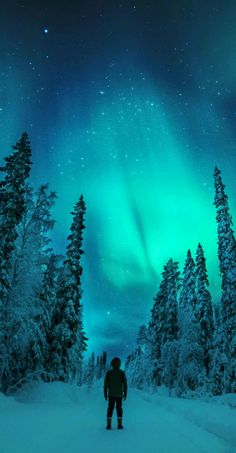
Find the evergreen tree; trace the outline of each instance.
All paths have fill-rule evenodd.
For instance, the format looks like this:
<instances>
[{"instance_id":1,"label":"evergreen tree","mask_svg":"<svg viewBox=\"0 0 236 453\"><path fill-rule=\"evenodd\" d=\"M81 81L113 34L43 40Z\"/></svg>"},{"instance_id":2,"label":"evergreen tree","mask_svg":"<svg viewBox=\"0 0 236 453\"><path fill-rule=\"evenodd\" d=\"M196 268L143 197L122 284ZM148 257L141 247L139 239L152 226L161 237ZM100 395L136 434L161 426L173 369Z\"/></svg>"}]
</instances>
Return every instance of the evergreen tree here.
<instances>
[{"instance_id":1,"label":"evergreen tree","mask_svg":"<svg viewBox=\"0 0 236 453\"><path fill-rule=\"evenodd\" d=\"M87 348L87 344L88 338L84 332L83 313L83 305L81 302L78 317L78 325L76 342L70 351L70 360L72 372L71 376L73 380L78 384L76 385L82 385L83 363L83 355Z\"/></svg>"},{"instance_id":2,"label":"evergreen tree","mask_svg":"<svg viewBox=\"0 0 236 453\"><path fill-rule=\"evenodd\" d=\"M144 368L145 365L144 360L143 354L140 346L137 346L135 350L131 355L127 357L125 365L125 369L127 377L130 383L130 386L136 387L136 388L140 389L144 388L147 384L146 373L147 369Z\"/></svg>"},{"instance_id":3,"label":"evergreen tree","mask_svg":"<svg viewBox=\"0 0 236 453\"><path fill-rule=\"evenodd\" d=\"M146 325L142 324L139 328L137 338L137 345L140 345L141 347L141 349L144 345L145 347L147 334L147 329Z\"/></svg>"},{"instance_id":4,"label":"evergreen tree","mask_svg":"<svg viewBox=\"0 0 236 453\"><path fill-rule=\"evenodd\" d=\"M206 377L204 367L204 352L201 344L200 325L193 311L192 312L187 308L179 307L179 324L180 332L179 330L178 349L179 356L178 363L177 386L177 392L179 396L187 395L188 393L196 390L200 387L203 387L206 381Z\"/></svg>"},{"instance_id":5,"label":"evergreen tree","mask_svg":"<svg viewBox=\"0 0 236 453\"><path fill-rule=\"evenodd\" d=\"M50 258L52 250L49 246L51 240L48 236L49 231L54 227L54 221L51 216L56 196L55 192L48 192L48 185L42 185L35 194L33 188L27 185L25 196L25 211L22 220L17 229L18 235L12 260L13 264L13 271L12 275L10 296L14 301L14 306L23 299L25 302L31 297L35 298L35 292L39 291L41 287L43 276L43 269L47 264Z\"/></svg>"},{"instance_id":6,"label":"evergreen tree","mask_svg":"<svg viewBox=\"0 0 236 453\"><path fill-rule=\"evenodd\" d=\"M230 391L230 377L229 370L230 364L229 349L228 338L224 330L224 324L222 318L222 306L216 305L214 308L214 326L215 324L214 336L212 364L212 370L211 374L212 382L212 390L213 394L218 395L225 393Z\"/></svg>"},{"instance_id":7,"label":"evergreen tree","mask_svg":"<svg viewBox=\"0 0 236 453\"><path fill-rule=\"evenodd\" d=\"M163 366L162 375L162 383L168 387L170 391L170 395L172 390L176 385L178 373L179 357L179 343L176 339L171 341L167 341L163 346L162 351L162 362Z\"/></svg>"},{"instance_id":8,"label":"evergreen tree","mask_svg":"<svg viewBox=\"0 0 236 453\"><path fill-rule=\"evenodd\" d=\"M11 340L14 336L13 327L14 323L13 316L13 308L10 307L8 294L11 287L12 267L13 266L12 257L17 237L17 228L22 219L25 209L25 200L26 182L30 172L31 164L30 160L31 156L31 150L28 136L25 132L13 148L13 153L9 156L5 158L5 166L1 167L0 170L6 175L0 183L0 235L1 239L0 252L0 342L2 346L0 354L0 391L6 392L11 376L11 363L13 358L11 348Z\"/></svg>"},{"instance_id":9,"label":"evergreen tree","mask_svg":"<svg viewBox=\"0 0 236 453\"><path fill-rule=\"evenodd\" d=\"M88 360L87 370L86 381L89 389L94 384L95 374L95 355L93 351L89 359Z\"/></svg>"},{"instance_id":10,"label":"evergreen tree","mask_svg":"<svg viewBox=\"0 0 236 453\"><path fill-rule=\"evenodd\" d=\"M184 268L182 282L179 297L179 304L181 308L193 311L195 310L196 301L195 286L195 264L191 254L191 250L188 250Z\"/></svg>"},{"instance_id":11,"label":"evergreen tree","mask_svg":"<svg viewBox=\"0 0 236 453\"><path fill-rule=\"evenodd\" d=\"M100 365L101 373L101 377L105 376L106 371L107 367L107 353L105 352L103 352L100 358Z\"/></svg>"},{"instance_id":12,"label":"evergreen tree","mask_svg":"<svg viewBox=\"0 0 236 453\"><path fill-rule=\"evenodd\" d=\"M178 394L182 395L195 390L206 381L204 365L204 352L201 343L201 333L200 324L197 317L197 304L195 286L196 279L195 266L190 250L188 250L183 273L182 284L180 289L178 313L178 324L179 328L178 337L178 346L179 354L178 369L177 384Z\"/></svg>"},{"instance_id":13,"label":"evergreen tree","mask_svg":"<svg viewBox=\"0 0 236 453\"><path fill-rule=\"evenodd\" d=\"M229 370L231 386L231 391L236 391L236 243L234 233L232 227L232 218L229 211L228 201L228 197L225 192L225 186L222 181L220 170L216 166L214 173L215 194L214 203L217 212L216 217L218 228L218 254L220 266L220 270L222 279L222 294L221 303L222 301L223 329L228 339L231 361L231 365Z\"/></svg>"},{"instance_id":14,"label":"evergreen tree","mask_svg":"<svg viewBox=\"0 0 236 453\"><path fill-rule=\"evenodd\" d=\"M57 301L52 319L52 331L50 340L51 346L51 362L50 366L55 380L61 380L65 382L76 379L77 372L82 366L82 357L83 353L86 349L86 337L83 331L82 320L82 309L81 300L82 294L81 283L82 267L80 263L81 256L83 253L82 244L84 224L85 204L82 194L80 198L76 204L73 213L73 220L71 228L71 232L68 238L68 243L65 261L57 292Z\"/></svg>"},{"instance_id":15,"label":"evergreen tree","mask_svg":"<svg viewBox=\"0 0 236 453\"><path fill-rule=\"evenodd\" d=\"M179 278L178 263L170 259L167 264L166 268L167 274L166 272L167 284L167 295L165 309L165 322L163 326L163 333L162 344L164 345L167 341L169 342L173 341L177 339L178 328L177 317L177 297L179 286Z\"/></svg>"},{"instance_id":16,"label":"evergreen tree","mask_svg":"<svg viewBox=\"0 0 236 453\"><path fill-rule=\"evenodd\" d=\"M211 295L208 289L209 284L206 267L206 260L204 255L203 248L199 242L196 255L196 265L195 269L196 281L195 291L196 297L196 315L198 320L200 324L201 340L201 345L203 349L204 353L204 361L207 372L208 375L210 370L210 365L212 354L214 329L213 314Z\"/></svg>"},{"instance_id":17,"label":"evergreen tree","mask_svg":"<svg viewBox=\"0 0 236 453\"><path fill-rule=\"evenodd\" d=\"M179 278L178 263L170 259L167 264L167 296L165 312L166 312L166 321L163 327L163 334L161 352L161 365L162 369L161 382L168 386L171 389L173 386L176 379L177 371L178 358L177 349L177 336L178 332L177 311L177 297L179 286Z\"/></svg>"},{"instance_id":18,"label":"evergreen tree","mask_svg":"<svg viewBox=\"0 0 236 453\"><path fill-rule=\"evenodd\" d=\"M49 259L45 270L43 275L42 284L38 297L40 310L36 317L37 324L41 335L39 338L38 345L41 351L42 356L42 360L41 367L43 370L43 377L46 381L50 380L48 376L46 371L48 368L49 355L50 353L49 346L51 327L52 317L55 306L56 300L57 279L58 275L58 267L57 267L59 259L58 255L52 254ZM38 364L36 363L33 368L37 368Z\"/></svg>"},{"instance_id":19,"label":"evergreen tree","mask_svg":"<svg viewBox=\"0 0 236 453\"><path fill-rule=\"evenodd\" d=\"M154 298L154 304L151 310L151 318L148 324L148 329L150 336L152 346L151 350L152 372L152 377L154 384L159 385L161 384L161 351L163 335L164 327L166 320L166 312L167 290L167 267L165 264L162 274L162 280L160 284L159 290Z\"/></svg>"},{"instance_id":20,"label":"evergreen tree","mask_svg":"<svg viewBox=\"0 0 236 453\"><path fill-rule=\"evenodd\" d=\"M152 352L151 356L154 361L153 378L157 385L160 385L161 381L162 362L161 357L163 347L166 342L175 340L177 337L177 332L178 328L177 323L177 296L179 280L178 264L171 259L170 259L164 267L164 271L162 273L162 281L158 292L156 298L154 298L155 302L151 312L151 319L149 323L148 329L151 334L152 342Z\"/></svg>"},{"instance_id":21,"label":"evergreen tree","mask_svg":"<svg viewBox=\"0 0 236 453\"><path fill-rule=\"evenodd\" d=\"M0 273L0 299L2 300L6 295L9 288L9 276L11 268L11 255L14 249L15 243L17 236L17 227L21 221L25 210L25 202L26 182L30 174L31 164L30 160L31 156L31 150L28 136L25 132L21 137L21 139L13 147L13 153L5 158L4 159L6 163L0 170L5 173L5 177L0 183L0 233L1 241L0 256L1 260Z\"/></svg>"},{"instance_id":22,"label":"evergreen tree","mask_svg":"<svg viewBox=\"0 0 236 453\"><path fill-rule=\"evenodd\" d=\"M100 359L100 355L98 355L96 360L95 371L95 375L97 379L100 379L101 377L101 372Z\"/></svg>"},{"instance_id":23,"label":"evergreen tree","mask_svg":"<svg viewBox=\"0 0 236 453\"><path fill-rule=\"evenodd\" d=\"M17 237L12 258L13 264L13 268L11 282L11 286L8 293L8 304L11 308L12 318L12 330L13 334L11 338L11 368L15 370L11 374L11 385L28 375L38 375L44 368L44 350L46 346L46 341L45 334L40 321L42 315L43 309L42 301L39 296L43 279L43 270L50 258L51 249L49 247L50 240L47 233L52 229L54 222L51 217L51 211L56 197L54 192L48 192L48 186L43 184L35 194L31 187L27 184L25 195L25 211L23 215L22 220L17 229Z\"/></svg>"},{"instance_id":24,"label":"evergreen tree","mask_svg":"<svg viewBox=\"0 0 236 453\"><path fill-rule=\"evenodd\" d=\"M105 376L106 368L107 355L106 352L101 353L103 354L97 356L95 369L95 373L96 377L98 380Z\"/></svg>"}]
</instances>

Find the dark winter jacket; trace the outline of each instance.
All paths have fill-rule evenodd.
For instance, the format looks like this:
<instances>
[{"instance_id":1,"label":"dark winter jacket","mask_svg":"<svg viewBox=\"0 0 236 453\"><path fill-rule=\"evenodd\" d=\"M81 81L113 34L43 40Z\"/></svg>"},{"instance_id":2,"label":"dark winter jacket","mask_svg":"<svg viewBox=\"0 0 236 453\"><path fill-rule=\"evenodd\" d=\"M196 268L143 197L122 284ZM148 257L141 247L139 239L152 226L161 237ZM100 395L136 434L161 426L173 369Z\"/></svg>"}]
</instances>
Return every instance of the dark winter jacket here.
<instances>
[{"instance_id":1,"label":"dark winter jacket","mask_svg":"<svg viewBox=\"0 0 236 453\"><path fill-rule=\"evenodd\" d=\"M116 368L114 368L107 371L104 381L104 396L124 396L126 399L127 393L127 379L124 371L120 369Z\"/></svg>"}]
</instances>

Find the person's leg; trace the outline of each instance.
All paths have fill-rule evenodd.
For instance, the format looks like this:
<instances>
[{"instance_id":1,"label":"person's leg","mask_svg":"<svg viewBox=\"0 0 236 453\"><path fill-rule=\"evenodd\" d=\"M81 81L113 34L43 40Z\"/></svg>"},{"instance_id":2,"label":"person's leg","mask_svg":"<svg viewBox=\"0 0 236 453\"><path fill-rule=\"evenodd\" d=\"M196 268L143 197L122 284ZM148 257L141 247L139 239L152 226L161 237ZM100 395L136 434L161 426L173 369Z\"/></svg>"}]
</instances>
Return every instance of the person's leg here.
<instances>
[{"instance_id":1,"label":"person's leg","mask_svg":"<svg viewBox=\"0 0 236 453\"><path fill-rule=\"evenodd\" d=\"M123 413L122 404L122 397L116 397L116 406L117 416L118 418L122 418Z\"/></svg>"},{"instance_id":2,"label":"person's leg","mask_svg":"<svg viewBox=\"0 0 236 453\"><path fill-rule=\"evenodd\" d=\"M116 400L116 405L117 415L118 427L117 425L118 429L119 429L123 428L122 423L122 416L123 412L122 405L122 395L121 397L117 397Z\"/></svg>"},{"instance_id":3,"label":"person's leg","mask_svg":"<svg viewBox=\"0 0 236 453\"><path fill-rule=\"evenodd\" d=\"M109 400L107 412L107 429L111 429L111 424L112 416L115 404L115 398L111 396L109 396Z\"/></svg>"}]
</instances>

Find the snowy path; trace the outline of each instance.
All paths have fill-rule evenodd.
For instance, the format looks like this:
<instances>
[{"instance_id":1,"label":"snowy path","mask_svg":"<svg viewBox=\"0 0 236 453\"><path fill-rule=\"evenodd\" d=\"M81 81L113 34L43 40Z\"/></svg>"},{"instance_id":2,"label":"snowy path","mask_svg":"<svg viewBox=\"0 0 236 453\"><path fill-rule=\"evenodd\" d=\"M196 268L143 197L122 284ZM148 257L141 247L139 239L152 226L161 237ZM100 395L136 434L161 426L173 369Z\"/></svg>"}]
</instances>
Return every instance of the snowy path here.
<instances>
[{"instance_id":1,"label":"snowy path","mask_svg":"<svg viewBox=\"0 0 236 453\"><path fill-rule=\"evenodd\" d=\"M236 448L218 436L207 431L188 420L183 416L176 414L177 407L174 411L159 405L157 400L146 393L130 388L127 400L123 402L124 417L123 418L124 430L117 430L116 415L114 411L111 431L105 430L107 404L100 389L92 389L89 394L86 388L79 389L75 392L68 386L49 384L45 393L45 387L29 402L17 402L12 398L0 397L0 453L111 453L133 453L140 453L144 451L148 453L236 453ZM225 407L217 408L219 413L230 410Z\"/></svg>"}]
</instances>

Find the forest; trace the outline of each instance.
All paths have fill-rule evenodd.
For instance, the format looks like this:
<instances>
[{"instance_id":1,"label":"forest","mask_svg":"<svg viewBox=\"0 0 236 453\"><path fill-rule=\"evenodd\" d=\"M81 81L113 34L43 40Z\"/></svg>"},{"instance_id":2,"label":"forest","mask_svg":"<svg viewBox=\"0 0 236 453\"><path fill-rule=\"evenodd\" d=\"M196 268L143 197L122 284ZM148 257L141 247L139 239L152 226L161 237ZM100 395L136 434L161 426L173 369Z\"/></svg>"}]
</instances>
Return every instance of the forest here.
<instances>
[{"instance_id":1,"label":"forest","mask_svg":"<svg viewBox=\"0 0 236 453\"><path fill-rule=\"evenodd\" d=\"M83 235L85 224L86 204L82 193L73 208L71 226L67 241L65 256L56 254L51 246L50 235L54 225L52 210L57 196L46 183L35 190L29 182L32 153L28 135L24 132L10 154L4 158L5 164L1 167L0 196L0 228L1 232L0 257L0 391L8 396L27 382L38 380L92 385L95 379L102 380L108 368L106 351L96 358L94 352L85 364L84 355L88 342L84 327L81 278L83 271L81 260L83 253ZM179 270L179 263L170 258L164 266L161 282L151 310L149 323L138 328L136 349L126 357L125 368L129 385L141 389L151 388L154 392L161 386L168 387L170 395L182 397L199 396L206 394L217 395L236 392L236 244L227 196L220 171L216 166L214 173L216 219L218 236L218 254L222 293L220 303L213 301L210 293L206 262L203 247L199 242L194 259L189 249L182 276Z\"/></svg>"}]
</instances>

